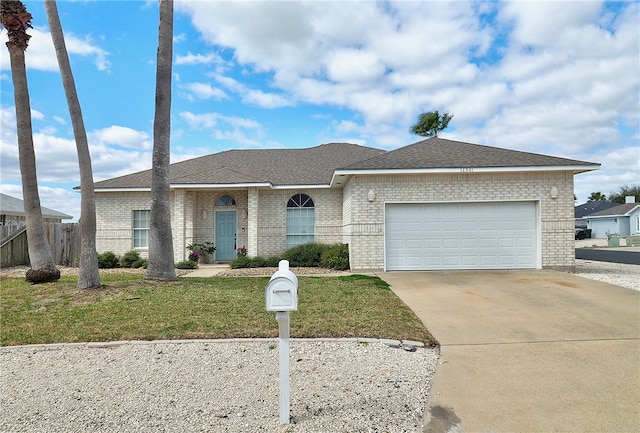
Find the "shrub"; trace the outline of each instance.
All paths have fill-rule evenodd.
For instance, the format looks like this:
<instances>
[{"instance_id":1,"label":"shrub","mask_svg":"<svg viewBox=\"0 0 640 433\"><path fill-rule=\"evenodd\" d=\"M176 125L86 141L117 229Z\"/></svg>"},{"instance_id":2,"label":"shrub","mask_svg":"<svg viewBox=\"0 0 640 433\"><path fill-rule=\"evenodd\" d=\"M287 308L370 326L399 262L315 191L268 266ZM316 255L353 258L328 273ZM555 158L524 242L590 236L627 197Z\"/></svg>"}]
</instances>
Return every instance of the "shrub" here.
<instances>
[{"instance_id":1,"label":"shrub","mask_svg":"<svg viewBox=\"0 0 640 433\"><path fill-rule=\"evenodd\" d=\"M131 268L141 268L147 269L148 265L148 261L145 259L140 258L131 264Z\"/></svg>"},{"instance_id":2,"label":"shrub","mask_svg":"<svg viewBox=\"0 0 640 433\"><path fill-rule=\"evenodd\" d=\"M289 261L290 267L319 267L323 251L329 248L328 245L316 243L307 243L290 248L284 253L282 258Z\"/></svg>"},{"instance_id":3,"label":"shrub","mask_svg":"<svg viewBox=\"0 0 640 433\"><path fill-rule=\"evenodd\" d=\"M126 268L130 268L134 267L133 264L139 260L140 260L140 257L138 252L134 250L133 250L126 252L122 257L119 262L120 267Z\"/></svg>"},{"instance_id":4,"label":"shrub","mask_svg":"<svg viewBox=\"0 0 640 433\"><path fill-rule=\"evenodd\" d=\"M273 256L275 257L270 257L266 259L265 260L265 266L268 267L278 267L280 262L281 258L277 256Z\"/></svg>"},{"instance_id":5,"label":"shrub","mask_svg":"<svg viewBox=\"0 0 640 433\"><path fill-rule=\"evenodd\" d=\"M238 255L236 259L232 260L229 264L230 268L232 269L245 268L249 268L251 264L251 259L247 257L242 255Z\"/></svg>"},{"instance_id":6,"label":"shrub","mask_svg":"<svg viewBox=\"0 0 640 433\"><path fill-rule=\"evenodd\" d=\"M119 260L117 256L112 252L105 252L98 255L98 268L114 268L118 266Z\"/></svg>"},{"instance_id":7,"label":"shrub","mask_svg":"<svg viewBox=\"0 0 640 433\"><path fill-rule=\"evenodd\" d=\"M327 249L322 253L320 265L325 268L340 270L346 270L350 268L349 257L349 251L348 244L336 244Z\"/></svg>"},{"instance_id":8,"label":"shrub","mask_svg":"<svg viewBox=\"0 0 640 433\"><path fill-rule=\"evenodd\" d=\"M196 269L197 267L197 263L191 260L185 260L175 264L176 269Z\"/></svg>"},{"instance_id":9,"label":"shrub","mask_svg":"<svg viewBox=\"0 0 640 433\"><path fill-rule=\"evenodd\" d=\"M251 268L255 268L266 267L266 261L263 257L257 256L250 259L250 266Z\"/></svg>"}]
</instances>

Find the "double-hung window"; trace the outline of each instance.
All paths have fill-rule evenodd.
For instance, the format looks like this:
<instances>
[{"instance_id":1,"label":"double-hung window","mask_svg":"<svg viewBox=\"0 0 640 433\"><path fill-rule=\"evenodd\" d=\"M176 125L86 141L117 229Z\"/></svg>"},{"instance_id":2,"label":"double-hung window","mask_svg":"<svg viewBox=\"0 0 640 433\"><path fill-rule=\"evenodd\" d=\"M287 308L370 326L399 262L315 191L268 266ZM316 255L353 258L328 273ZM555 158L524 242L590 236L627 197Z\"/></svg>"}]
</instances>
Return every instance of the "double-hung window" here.
<instances>
[{"instance_id":1,"label":"double-hung window","mask_svg":"<svg viewBox=\"0 0 640 433\"><path fill-rule=\"evenodd\" d=\"M133 248L148 248L149 244L150 210L133 210Z\"/></svg>"},{"instance_id":2,"label":"double-hung window","mask_svg":"<svg viewBox=\"0 0 640 433\"><path fill-rule=\"evenodd\" d=\"M313 200L307 194L296 194L290 198L287 204L287 220L286 224L287 242L287 248L306 243L314 242L315 238L315 212Z\"/></svg>"}]
</instances>

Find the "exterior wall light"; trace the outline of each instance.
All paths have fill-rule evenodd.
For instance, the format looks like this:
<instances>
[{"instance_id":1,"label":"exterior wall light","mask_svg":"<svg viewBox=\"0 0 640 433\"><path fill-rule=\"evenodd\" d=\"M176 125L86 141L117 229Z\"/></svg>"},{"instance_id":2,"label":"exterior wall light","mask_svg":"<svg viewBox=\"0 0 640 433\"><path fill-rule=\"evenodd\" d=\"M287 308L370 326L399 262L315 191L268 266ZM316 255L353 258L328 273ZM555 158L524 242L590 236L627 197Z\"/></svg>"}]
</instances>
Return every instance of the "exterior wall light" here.
<instances>
[{"instance_id":1,"label":"exterior wall light","mask_svg":"<svg viewBox=\"0 0 640 433\"><path fill-rule=\"evenodd\" d=\"M550 190L550 196L552 199L556 199L558 196L558 188L556 186L552 186Z\"/></svg>"},{"instance_id":2,"label":"exterior wall light","mask_svg":"<svg viewBox=\"0 0 640 433\"><path fill-rule=\"evenodd\" d=\"M369 202L373 202L375 199L375 191L373 189L369 189L367 197Z\"/></svg>"}]
</instances>

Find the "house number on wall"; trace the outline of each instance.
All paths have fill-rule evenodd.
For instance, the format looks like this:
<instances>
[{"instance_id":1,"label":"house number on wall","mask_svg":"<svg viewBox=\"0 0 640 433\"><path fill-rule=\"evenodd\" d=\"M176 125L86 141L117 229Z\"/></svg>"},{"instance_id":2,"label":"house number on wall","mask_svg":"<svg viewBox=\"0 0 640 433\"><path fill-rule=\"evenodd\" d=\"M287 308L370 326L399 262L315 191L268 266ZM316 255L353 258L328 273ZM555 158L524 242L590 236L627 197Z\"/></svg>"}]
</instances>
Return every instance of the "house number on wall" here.
<instances>
[{"instance_id":1,"label":"house number on wall","mask_svg":"<svg viewBox=\"0 0 640 433\"><path fill-rule=\"evenodd\" d=\"M460 172L465 173L469 173L473 172L474 169L470 167L462 167L464 168L460 168Z\"/></svg>"}]
</instances>

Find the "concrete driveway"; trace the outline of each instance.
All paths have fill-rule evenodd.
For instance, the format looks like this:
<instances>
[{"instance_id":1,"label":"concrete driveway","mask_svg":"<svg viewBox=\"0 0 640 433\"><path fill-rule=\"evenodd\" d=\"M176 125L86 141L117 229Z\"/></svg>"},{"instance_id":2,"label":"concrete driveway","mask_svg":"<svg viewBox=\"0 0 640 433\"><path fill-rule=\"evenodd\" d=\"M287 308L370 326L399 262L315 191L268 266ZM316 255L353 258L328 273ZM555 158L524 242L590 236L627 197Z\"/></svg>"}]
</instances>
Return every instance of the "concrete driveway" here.
<instances>
[{"instance_id":1,"label":"concrete driveway","mask_svg":"<svg viewBox=\"0 0 640 433\"><path fill-rule=\"evenodd\" d=\"M534 270L527 271L388 272L379 274L405 303L410 306L441 344L441 357L426 411L425 432L635 432L640 431L640 292L555 271Z\"/></svg>"}]
</instances>

